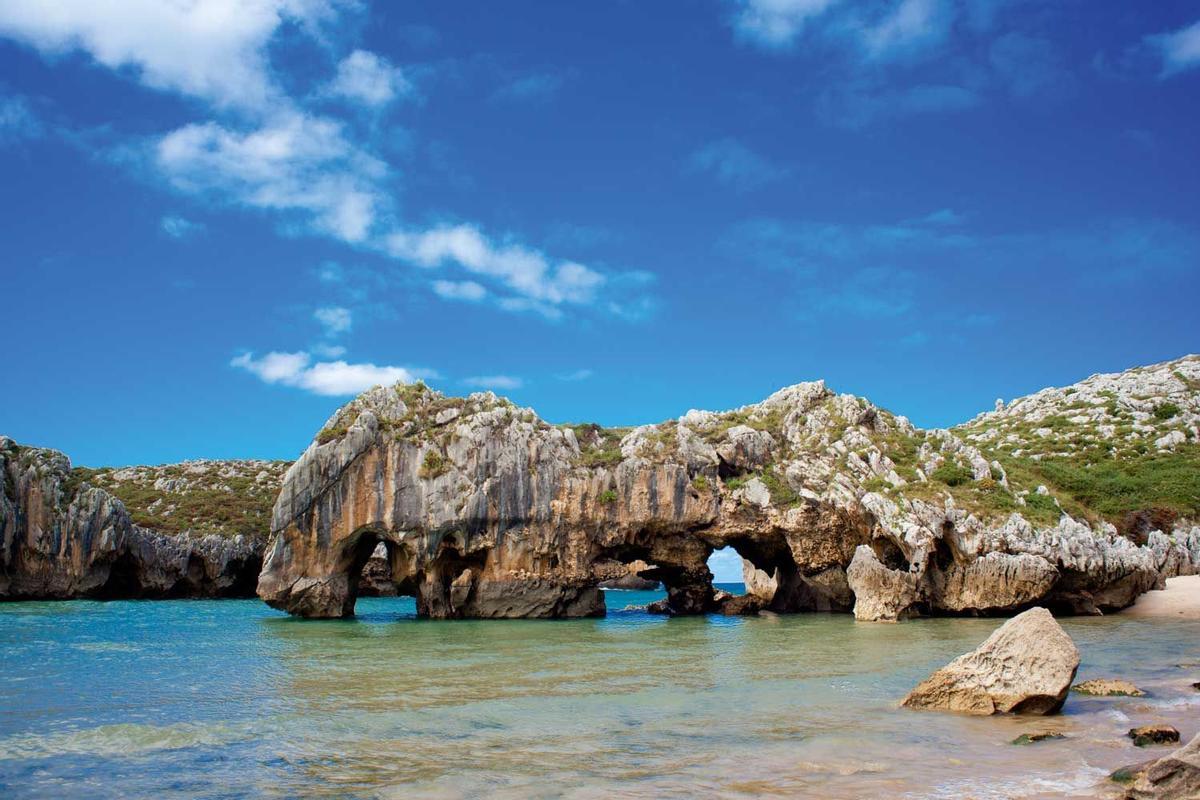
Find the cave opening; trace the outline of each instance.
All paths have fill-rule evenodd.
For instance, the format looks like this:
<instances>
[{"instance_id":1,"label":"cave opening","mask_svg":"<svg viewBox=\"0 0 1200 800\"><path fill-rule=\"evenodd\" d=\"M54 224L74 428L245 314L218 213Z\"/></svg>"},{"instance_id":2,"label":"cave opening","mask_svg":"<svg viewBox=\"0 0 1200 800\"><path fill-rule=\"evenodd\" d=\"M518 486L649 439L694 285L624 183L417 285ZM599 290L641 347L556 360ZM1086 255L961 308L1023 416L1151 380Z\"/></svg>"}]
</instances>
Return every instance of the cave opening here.
<instances>
[{"instance_id":1,"label":"cave opening","mask_svg":"<svg viewBox=\"0 0 1200 800\"><path fill-rule=\"evenodd\" d=\"M358 598L372 598L371 611L404 617L417 616L416 602L418 578L405 568L405 554L402 547L369 531L363 533L353 547L351 553L351 562L347 571L352 613ZM376 603L376 598L384 600Z\"/></svg>"},{"instance_id":2,"label":"cave opening","mask_svg":"<svg viewBox=\"0 0 1200 800\"><path fill-rule=\"evenodd\" d=\"M712 574L712 582L715 590L722 591L735 596L746 594L746 585L744 577L743 557L734 545L727 545L713 550L706 562L709 570Z\"/></svg>"}]
</instances>

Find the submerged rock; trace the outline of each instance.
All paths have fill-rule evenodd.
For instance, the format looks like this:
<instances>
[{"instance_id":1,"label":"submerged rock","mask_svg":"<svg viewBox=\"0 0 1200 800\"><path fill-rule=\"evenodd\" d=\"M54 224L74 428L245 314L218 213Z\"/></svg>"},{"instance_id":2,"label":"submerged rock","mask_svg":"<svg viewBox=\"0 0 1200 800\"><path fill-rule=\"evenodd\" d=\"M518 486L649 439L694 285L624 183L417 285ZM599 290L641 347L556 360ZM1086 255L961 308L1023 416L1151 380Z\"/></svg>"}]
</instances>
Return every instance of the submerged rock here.
<instances>
[{"instance_id":1,"label":"submerged rock","mask_svg":"<svg viewBox=\"0 0 1200 800\"><path fill-rule=\"evenodd\" d=\"M1002 713L1051 715L1061 709L1079 664L1079 653L1071 639L1045 609L1033 608L1013 618L999 628L977 649L956 659L934 673L909 693L902 702L902 706L984 715Z\"/></svg>"},{"instance_id":2,"label":"submerged rock","mask_svg":"<svg viewBox=\"0 0 1200 800\"><path fill-rule=\"evenodd\" d=\"M1180 732L1170 725L1151 724L1132 729L1128 732L1128 736L1133 740L1135 746L1141 747L1156 744L1163 744L1176 742L1180 741Z\"/></svg>"},{"instance_id":3,"label":"submerged rock","mask_svg":"<svg viewBox=\"0 0 1200 800\"><path fill-rule=\"evenodd\" d=\"M1200 734L1183 747L1162 758L1135 771L1133 784L1126 793L1127 800L1193 800L1200 797Z\"/></svg>"},{"instance_id":4,"label":"submerged rock","mask_svg":"<svg viewBox=\"0 0 1200 800\"><path fill-rule=\"evenodd\" d=\"M1012 745L1027 745L1043 741L1063 739L1067 738L1064 734L1057 732L1040 732L1029 734L1022 734L1011 741Z\"/></svg>"},{"instance_id":5,"label":"submerged rock","mask_svg":"<svg viewBox=\"0 0 1200 800\"><path fill-rule=\"evenodd\" d=\"M1146 694L1133 684L1127 681L1119 679L1092 679L1075 685L1072 690L1080 694L1105 697L1116 696L1140 697Z\"/></svg>"}]
</instances>

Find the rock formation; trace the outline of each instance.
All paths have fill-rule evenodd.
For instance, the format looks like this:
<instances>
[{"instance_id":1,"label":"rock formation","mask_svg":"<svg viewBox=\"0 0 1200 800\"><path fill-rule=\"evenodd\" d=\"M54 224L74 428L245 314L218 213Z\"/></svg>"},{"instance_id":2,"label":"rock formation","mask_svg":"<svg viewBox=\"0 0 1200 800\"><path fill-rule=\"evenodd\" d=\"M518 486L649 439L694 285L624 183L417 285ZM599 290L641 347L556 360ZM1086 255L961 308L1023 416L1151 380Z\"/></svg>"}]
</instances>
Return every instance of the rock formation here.
<instances>
[{"instance_id":1,"label":"rock formation","mask_svg":"<svg viewBox=\"0 0 1200 800\"><path fill-rule=\"evenodd\" d=\"M930 676L904 698L902 705L912 708L940 710L980 715L1003 713L1052 715L1061 709L1079 664L1080 656L1074 644L1048 611L1042 608L1033 608L1011 619L995 631L979 648L956 659Z\"/></svg>"},{"instance_id":2,"label":"rock formation","mask_svg":"<svg viewBox=\"0 0 1200 800\"><path fill-rule=\"evenodd\" d=\"M1124 796L1129 800L1194 800L1200 796L1200 734L1186 745L1142 769L1137 770L1136 779Z\"/></svg>"},{"instance_id":3,"label":"rock formation","mask_svg":"<svg viewBox=\"0 0 1200 800\"><path fill-rule=\"evenodd\" d=\"M134 598L252 596L262 558L263 538L234 534L169 533L136 525L124 503L112 494L92 484L97 471L72 469L68 458L58 451L20 446L8 438L0 437L0 475L3 479L3 491L0 495L0 599Z\"/></svg>"},{"instance_id":4,"label":"rock formation","mask_svg":"<svg viewBox=\"0 0 1200 800\"><path fill-rule=\"evenodd\" d=\"M648 564L638 575L665 584L664 610L677 614L719 611L730 602L714 591L705 561L714 548L733 546L745 560L748 590L759 602L741 601L728 610L851 610L861 619L893 620L918 614L1010 614L1040 603L1063 613L1100 613L1125 607L1168 574L1193 570L1200 561L1200 531L1193 493L1200 412L1200 357L1191 357L1036 394L951 430L924 431L861 398L833 393L821 382L792 385L757 404L722 413L691 411L676 420L629 429L605 429L595 425L552 425L490 393L450 398L419 384L372 388L337 412L287 474L272 519L272 537L258 591L269 604L301 616L334 617L352 613L361 570L372 551L383 542L398 591L416 596L420 614L435 617L583 616L604 613L599 585L626 575L635 560ZM1174 484L1143 480L1117 497L1087 482L1119 461L1127 476L1169 468L1184 476ZM1186 487L1176 495L1163 494L1163 485Z\"/></svg>"}]
</instances>

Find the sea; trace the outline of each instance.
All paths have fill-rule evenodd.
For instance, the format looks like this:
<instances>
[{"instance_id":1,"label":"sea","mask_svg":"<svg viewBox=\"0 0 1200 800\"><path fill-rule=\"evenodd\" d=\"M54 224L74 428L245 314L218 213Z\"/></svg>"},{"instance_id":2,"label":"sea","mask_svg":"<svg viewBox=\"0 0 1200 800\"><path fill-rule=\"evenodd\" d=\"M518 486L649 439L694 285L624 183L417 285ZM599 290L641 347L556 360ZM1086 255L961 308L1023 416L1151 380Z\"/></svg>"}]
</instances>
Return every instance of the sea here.
<instances>
[{"instance_id":1,"label":"sea","mask_svg":"<svg viewBox=\"0 0 1200 800\"><path fill-rule=\"evenodd\" d=\"M363 598L352 621L294 620L254 600L20 602L0 604L0 798L758 798L1084 798L1117 796L1111 770L1169 752L1169 747L1134 748L1125 732L1151 721L1176 725L1187 739L1200 727L1200 622L1107 617L1060 620L1083 654L1078 679L1121 676L1148 691L1146 698L1070 697L1060 716L978 718L900 708L897 701L929 672L981 643L1002 619L919 619L896 624L858 623L849 614L668 618L643 611L662 592L608 591L606 618L578 620L434 621L417 619L412 598ZM1016 746L1013 738L1040 731L1065 737Z\"/></svg>"}]
</instances>

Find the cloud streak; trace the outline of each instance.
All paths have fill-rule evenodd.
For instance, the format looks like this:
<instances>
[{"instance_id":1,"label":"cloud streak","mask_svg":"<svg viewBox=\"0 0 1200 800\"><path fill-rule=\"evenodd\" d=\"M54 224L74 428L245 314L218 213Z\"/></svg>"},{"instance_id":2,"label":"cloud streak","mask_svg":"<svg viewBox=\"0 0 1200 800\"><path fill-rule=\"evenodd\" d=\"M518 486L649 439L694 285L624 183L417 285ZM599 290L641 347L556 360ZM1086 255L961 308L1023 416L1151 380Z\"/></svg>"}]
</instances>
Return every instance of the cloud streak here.
<instances>
[{"instance_id":1,"label":"cloud streak","mask_svg":"<svg viewBox=\"0 0 1200 800\"><path fill-rule=\"evenodd\" d=\"M251 351L231 359L230 366L250 373L265 383L296 388L321 396L344 396L357 394L374 386L403 382L407 383L433 375L432 371L393 366L378 366L372 363L348 363L343 360L314 362L308 352L282 352L272 351L256 359Z\"/></svg>"}]
</instances>

